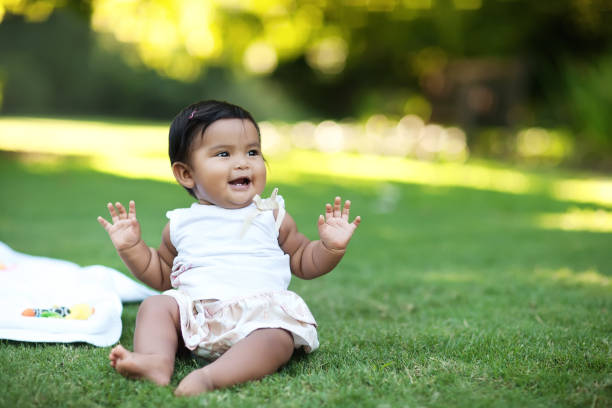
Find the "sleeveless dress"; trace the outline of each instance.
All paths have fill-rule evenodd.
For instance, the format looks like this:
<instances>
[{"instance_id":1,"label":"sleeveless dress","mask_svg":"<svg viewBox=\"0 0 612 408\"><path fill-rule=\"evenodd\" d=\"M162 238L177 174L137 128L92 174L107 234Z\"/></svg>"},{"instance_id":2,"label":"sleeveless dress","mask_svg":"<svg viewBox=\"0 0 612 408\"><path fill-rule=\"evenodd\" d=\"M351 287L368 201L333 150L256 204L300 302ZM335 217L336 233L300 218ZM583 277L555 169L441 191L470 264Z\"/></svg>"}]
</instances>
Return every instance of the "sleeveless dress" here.
<instances>
[{"instance_id":1,"label":"sleeveless dress","mask_svg":"<svg viewBox=\"0 0 612 408\"><path fill-rule=\"evenodd\" d=\"M167 216L170 221L170 238L178 253L174 260L171 278L173 288L163 293L174 298L179 306L181 331L185 346L199 356L209 359L215 359L255 330L265 328L282 328L292 334L296 348L303 347L306 352L312 352L319 347L315 320L304 301L294 292L287 290L291 277L289 256L283 252L278 243L279 228L284 215L284 202L275 189L271 197L265 200L256 195L252 204L241 209L226 209L212 205L194 203L191 207L168 211ZM277 220L272 212L278 210Z\"/></svg>"}]
</instances>

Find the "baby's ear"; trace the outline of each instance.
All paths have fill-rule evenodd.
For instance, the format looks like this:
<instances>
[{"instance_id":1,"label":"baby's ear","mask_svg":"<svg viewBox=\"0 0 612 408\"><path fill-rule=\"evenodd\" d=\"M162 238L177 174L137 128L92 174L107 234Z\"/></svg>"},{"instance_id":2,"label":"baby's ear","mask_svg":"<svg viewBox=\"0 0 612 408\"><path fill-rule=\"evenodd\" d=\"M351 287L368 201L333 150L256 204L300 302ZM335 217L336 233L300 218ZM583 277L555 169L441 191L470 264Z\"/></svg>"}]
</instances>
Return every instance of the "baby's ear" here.
<instances>
[{"instance_id":1,"label":"baby's ear","mask_svg":"<svg viewBox=\"0 0 612 408\"><path fill-rule=\"evenodd\" d=\"M186 164L182 162L174 162L172 165L172 170L176 180L180 184L184 187L189 189L193 188L195 184L194 180L192 176L190 167Z\"/></svg>"}]
</instances>

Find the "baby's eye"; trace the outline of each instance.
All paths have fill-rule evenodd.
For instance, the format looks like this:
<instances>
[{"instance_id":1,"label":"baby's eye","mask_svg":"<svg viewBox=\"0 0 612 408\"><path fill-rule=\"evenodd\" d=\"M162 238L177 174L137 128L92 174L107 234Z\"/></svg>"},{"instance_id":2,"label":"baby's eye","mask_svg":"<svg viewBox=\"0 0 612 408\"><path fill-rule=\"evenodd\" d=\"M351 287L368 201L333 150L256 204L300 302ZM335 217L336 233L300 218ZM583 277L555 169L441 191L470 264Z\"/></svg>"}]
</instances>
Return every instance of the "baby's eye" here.
<instances>
[{"instance_id":1,"label":"baby's eye","mask_svg":"<svg viewBox=\"0 0 612 408\"><path fill-rule=\"evenodd\" d=\"M229 153L226 151L221 151L223 152L219 152L214 156L221 157L229 157Z\"/></svg>"},{"instance_id":2,"label":"baby's eye","mask_svg":"<svg viewBox=\"0 0 612 408\"><path fill-rule=\"evenodd\" d=\"M248 152L249 157L250 156L255 156L259 155L259 151L255 149L253 149Z\"/></svg>"}]
</instances>

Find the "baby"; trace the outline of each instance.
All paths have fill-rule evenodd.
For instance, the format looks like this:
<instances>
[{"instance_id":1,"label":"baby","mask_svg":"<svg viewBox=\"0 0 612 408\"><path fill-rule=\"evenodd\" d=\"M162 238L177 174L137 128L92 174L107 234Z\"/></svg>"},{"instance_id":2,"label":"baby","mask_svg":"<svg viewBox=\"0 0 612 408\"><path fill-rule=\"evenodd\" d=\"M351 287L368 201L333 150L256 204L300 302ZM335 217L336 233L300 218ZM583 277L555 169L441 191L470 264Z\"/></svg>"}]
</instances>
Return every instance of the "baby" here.
<instances>
[{"instance_id":1,"label":"baby","mask_svg":"<svg viewBox=\"0 0 612 408\"><path fill-rule=\"evenodd\" d=\"M318 221L319 240L311 241L298 231L295 221L285 210L283 198L274 190L271 197L263 200L260 196L266 186L266 164L262 154L259 127L248 111L227 102L202 101L184 108L171 123L169 138L169 152L174 178L197 200L190 207L167 211L168 222L163 230L161 244L157 249L149 247L142 239L134 201L130 201L127 209L120 203L107 205L112 222L98 216L98 221L107 232L120 257L135 277L151 287L164 292L143 301L137 314L133 352L118 344L109 354L111 366L126 377L147 379L161 385L167 385L173 374L176 350L180 345L213 362L188 374L178 385L175 395L194 395L207 391L261 378L275 372L291 358L294 349L302 347L309 353L318 347L316 322L304 301L288 288L292 274L304 279L312 279L327 273L339 263L355 230L361 222L360 216L349 222L350 202L335 198L333 205L326 204L325 216L320 215Z\"/></svg>"}]
</instances>

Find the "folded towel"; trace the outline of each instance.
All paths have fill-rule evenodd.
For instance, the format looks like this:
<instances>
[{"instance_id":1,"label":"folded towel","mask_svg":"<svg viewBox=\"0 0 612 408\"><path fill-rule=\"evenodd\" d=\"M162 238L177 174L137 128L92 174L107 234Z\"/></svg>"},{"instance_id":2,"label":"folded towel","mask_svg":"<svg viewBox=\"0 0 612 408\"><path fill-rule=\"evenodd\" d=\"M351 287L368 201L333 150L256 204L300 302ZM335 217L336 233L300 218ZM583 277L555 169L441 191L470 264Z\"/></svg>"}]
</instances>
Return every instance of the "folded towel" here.
<instances>
[{"instance_id":1,"label":"folded towel","mask_svg":"<svg viewBox=\"0 0 612 408\"><path fill-rule=\"evenodd\" d=\"M115 269L99 265L83 267L71 262L44 257L27 255L13 250L0 241L0 338L20 341L43 342L85 342L101 347L113 345L120 339L122 327L121 318L123 302L139 301L158 293L131 279ZM27 309L46 308L75 305L86 304L92 306L95 313L83 320L31 317L23 316L22 312Z\"/></svg>"}]
</instances>

